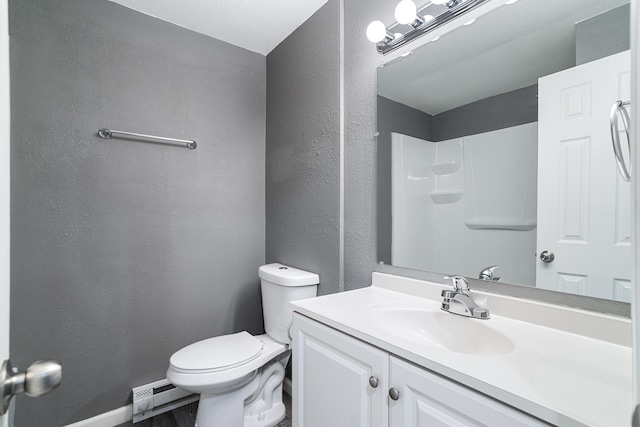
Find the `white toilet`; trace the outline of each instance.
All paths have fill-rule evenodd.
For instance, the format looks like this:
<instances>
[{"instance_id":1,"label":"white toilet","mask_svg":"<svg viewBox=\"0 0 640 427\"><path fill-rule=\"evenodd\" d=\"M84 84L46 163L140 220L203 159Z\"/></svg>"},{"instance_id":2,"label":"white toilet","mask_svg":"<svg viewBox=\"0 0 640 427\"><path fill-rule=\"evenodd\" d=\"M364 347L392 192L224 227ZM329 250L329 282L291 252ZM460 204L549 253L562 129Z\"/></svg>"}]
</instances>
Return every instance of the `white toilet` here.
<instances>
[{"instance_id":1,"label":"white toilet","mask_svg":"<svg viewBox=\"0 0 640 427\"><path fill-rule=\"evenodd\" d=\"M316 296L319 275L274 263L259 268L266 335L253 336L244 332L216 337L197 342L178 351L171 356L166 378L176 386L188 391L201 394L196 421L196 427L271 427L285 417L285 407L282 401L282 384L290 354L289 347L290 341L288 329L292 320L292 312L288 302Z\"/></svg>"}]
</instances>

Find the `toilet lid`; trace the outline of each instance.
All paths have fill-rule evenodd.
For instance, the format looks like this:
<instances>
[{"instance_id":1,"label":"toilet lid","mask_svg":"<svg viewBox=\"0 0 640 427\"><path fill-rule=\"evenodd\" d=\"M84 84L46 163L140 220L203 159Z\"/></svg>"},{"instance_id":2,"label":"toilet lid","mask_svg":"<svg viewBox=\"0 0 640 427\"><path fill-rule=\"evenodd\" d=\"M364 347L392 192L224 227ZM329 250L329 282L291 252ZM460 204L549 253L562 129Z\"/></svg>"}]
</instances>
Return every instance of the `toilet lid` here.
<instances>
[{"instance_id":1,"label":"toilet lid","mask_svg":"<svg viewBox=\"0 0 640 427\"><path fill-rule=\"evenodd\" d=\"M261 353L264 344L260 341L245 331L239 333L215 337L194 343L178 351L171 356L170 360L170 364L173 369L178 372L211 372L229 369L246 363L254 359Z\"/></svg>"}]
</instances>

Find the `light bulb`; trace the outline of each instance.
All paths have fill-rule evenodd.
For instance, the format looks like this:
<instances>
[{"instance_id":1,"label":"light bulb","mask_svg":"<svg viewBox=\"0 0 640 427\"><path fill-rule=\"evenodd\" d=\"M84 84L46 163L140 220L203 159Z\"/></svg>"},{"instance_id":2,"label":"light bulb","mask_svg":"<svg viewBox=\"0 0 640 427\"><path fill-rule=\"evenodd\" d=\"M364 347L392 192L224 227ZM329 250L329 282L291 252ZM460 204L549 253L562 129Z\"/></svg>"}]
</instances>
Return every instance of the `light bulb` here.
<instances>
[{"instance_id":1,"label":"light bulb","mask_svg":"<svg viewBox=\"0 0 640 427\"><path fill-rule=\"evenodd\" d=\"M366 30L366 35L369 41L376 43L383 41L385 39L387 32L385 25L380 21L372 21L368 26Z\"/></svg>"},{"instance_id":2,"label":"light bulb","mask_svg":"<svg viewBox=\"0 0 640 427\"><path fill-rule=\"evenodd\" d=\"M416 19L417 8L415 3L411 0L402 0L397 4L395 11L395 17L398 23L403 24L409 24L413 23Z\"/></svg>"}]
</instances>

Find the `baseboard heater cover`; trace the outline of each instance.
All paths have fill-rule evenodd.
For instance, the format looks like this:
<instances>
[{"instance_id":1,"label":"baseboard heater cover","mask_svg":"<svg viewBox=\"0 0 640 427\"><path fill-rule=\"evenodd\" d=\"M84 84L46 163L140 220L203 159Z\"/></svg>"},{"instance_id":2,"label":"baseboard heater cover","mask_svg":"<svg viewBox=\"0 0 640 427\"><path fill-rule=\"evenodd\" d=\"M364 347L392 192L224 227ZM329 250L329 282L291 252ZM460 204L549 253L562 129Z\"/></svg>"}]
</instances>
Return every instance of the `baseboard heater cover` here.
<instances>
[{"instance_id":1,"label":"baseboard heater cover","mask_svg":"<svg viewBox=\"0 0 640 427\"><path fill-rule=\"evenodd\" d=\"M170 383L166 378L152 383L137 387L132 389L133 399L133 424L193 402L199 400L199 395L190 393L179 388Z\"/></svg>"}]
</instances>

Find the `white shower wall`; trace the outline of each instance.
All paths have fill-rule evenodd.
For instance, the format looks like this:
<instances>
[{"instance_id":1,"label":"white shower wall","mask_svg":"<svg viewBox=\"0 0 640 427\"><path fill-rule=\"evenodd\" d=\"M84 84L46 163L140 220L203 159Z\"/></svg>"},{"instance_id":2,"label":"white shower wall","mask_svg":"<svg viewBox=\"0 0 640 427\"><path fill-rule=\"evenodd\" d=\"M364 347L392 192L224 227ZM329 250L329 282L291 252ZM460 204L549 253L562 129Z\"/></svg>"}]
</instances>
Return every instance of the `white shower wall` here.
<instances>
[{"instance_id":1,"label":"white shower wall","mask_svg":"<svg viewBox=\"0 0 640 427\"><path fill-rule=\"evenodd\" d=\"M434 227L434 212L429 195L435 190L435 183L429 165L436 156L436 145L420 139L404 135L392 133L392 264L409 268L428 270L433 267L434 249L433 241Z\"/></svg>"},{"instance_id":2,"label":"white shower wall","mask_svg":"<svg viewBox=\"0 0 640 427\"><path fill-rule=\"evenodd\" d=\"M533 286L535 282L535 257L536 233L535 229L537 172L537 123L533 123L436 143L398 134L392 134L393 155L392 258L393 265L450 274L460 274L476 278L480 271L490 265L501 265L496 274L508 282Z\"/></svg>"}]
</instances>

